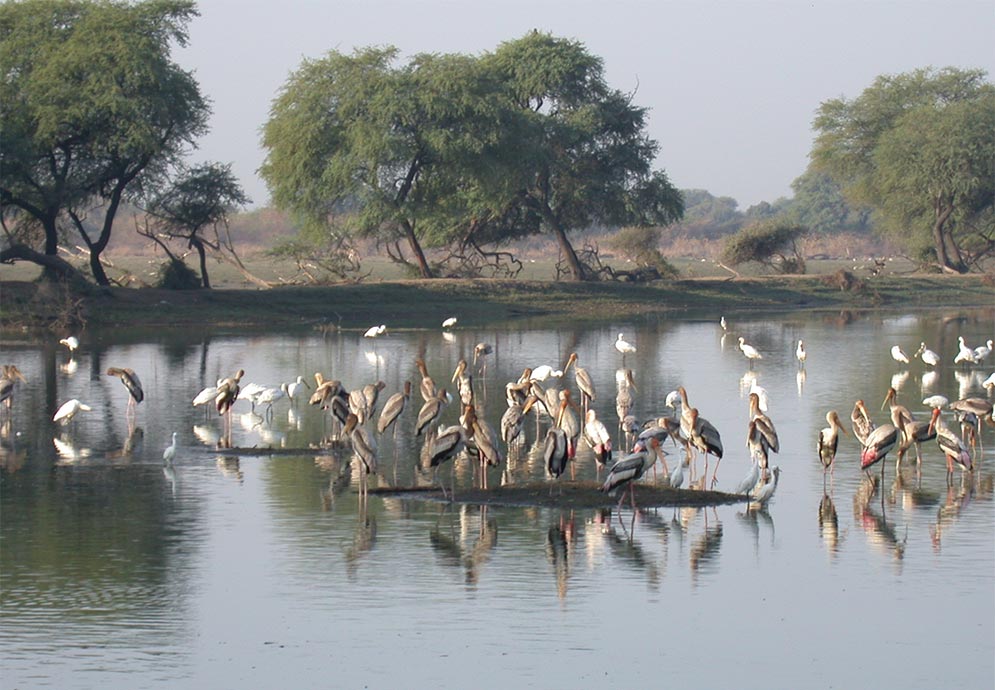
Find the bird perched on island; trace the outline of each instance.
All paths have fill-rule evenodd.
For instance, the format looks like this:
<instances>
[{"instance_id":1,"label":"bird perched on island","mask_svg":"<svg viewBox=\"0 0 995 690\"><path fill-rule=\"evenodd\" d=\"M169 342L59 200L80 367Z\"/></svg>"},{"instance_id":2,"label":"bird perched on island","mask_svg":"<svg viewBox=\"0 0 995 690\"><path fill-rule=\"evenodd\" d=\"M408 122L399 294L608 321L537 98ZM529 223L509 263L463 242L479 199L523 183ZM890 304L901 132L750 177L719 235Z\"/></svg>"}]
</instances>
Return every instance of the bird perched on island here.
<instances>
[{"instance_id":1,"label":"bird perched on island","mask_svg":"<svg viewBox=\"0 0 995 690\"><path fill-rule=\"evenodd\" d=\"M620 509L625 496L625 489L628 488L631 506L635 511L634 490L634 482L638 481L645 473L651 467L656 463L659 446L659 441L655 436L644 441L637 441L633 448L633 452L620 459L611 467L605 480L600 489L601 491L609 494L618 489L622 489L618 505Z\"/></svg>"}]
</instances>

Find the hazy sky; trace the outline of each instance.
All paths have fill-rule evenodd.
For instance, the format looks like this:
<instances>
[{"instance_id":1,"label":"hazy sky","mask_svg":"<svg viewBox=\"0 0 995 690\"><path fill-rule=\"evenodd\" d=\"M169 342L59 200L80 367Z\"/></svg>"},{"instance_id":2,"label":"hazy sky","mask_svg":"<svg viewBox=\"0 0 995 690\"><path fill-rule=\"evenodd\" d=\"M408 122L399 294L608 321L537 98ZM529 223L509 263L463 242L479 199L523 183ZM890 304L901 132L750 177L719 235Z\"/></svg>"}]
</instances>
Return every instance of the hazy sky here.
<instances>
[{"instance_id":1,"label":"hazy sky","mask_svg":"<svg viewBox=\"0 0 995 690\"><path fill-rule=\"evenodd\" d=\"M656 167L664 169L678 188L703 188L718 196L732 196L743 210L758 202L791 195L790 183L805 170L812 141L811 121L821 101L842 96L852 100L880 74L896 74L927 66L981 67L995 80L995 4L990 0L861 0L768 0L764 1L568 0L199 0L200 17L192 22L189 48L176 52L178 63L195 71L203 93L213 101L211 130L193 159L230 163L256 206L268 203L268 191L256 172L264 157L259 138L274 96L304 58L318 58L333 49L343 52L372 45L394 45L405 59L420 52L479 54L535 29L581 42L603 60L609 85L626 92L636 90L634 104L649 108L649 134L661 144Z\"/></svg>"}]
</instances>

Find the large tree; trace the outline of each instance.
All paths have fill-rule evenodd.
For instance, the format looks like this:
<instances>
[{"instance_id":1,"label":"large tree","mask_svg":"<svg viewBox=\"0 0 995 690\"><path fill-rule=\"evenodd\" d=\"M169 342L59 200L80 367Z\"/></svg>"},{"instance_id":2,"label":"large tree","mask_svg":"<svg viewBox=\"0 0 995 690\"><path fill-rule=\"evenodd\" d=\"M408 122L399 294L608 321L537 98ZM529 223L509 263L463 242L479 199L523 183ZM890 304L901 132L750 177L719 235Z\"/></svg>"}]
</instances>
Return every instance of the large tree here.
<instances>
[{"instance_id":1,"label":"large tree","mask_svg":"<svg viewBox=\"0 0 995 690\"><path fill-rule=\"evenodd\" d=\"M992 250L992 227L979 227L979 219L990 223L995 174L995 89L982 70L948 69L923 69L895 76L881 76L852 102L840 97L821 104L815 121L816 139L811 156L816 169L827 172L839 184L848 200L874 211L875 225L914 251L927 247L942 270L963 272L969 269L965 251L973 243L983 254Z\"/></svg>"},{"instance_id":2,"label":"large tree","mask_svg":"<svg viewBox=\"0 0 995 690\"><path fill-rule=\"evenodd\" d=\"M162 183L169 170L206 130L209 107L191 73L183 70L169 58L173 45L186 45L188 23L198 14L193 0L153 0L138 3L72 0L28 0L0 4L0 132L0 206L6 220L35 224L41 229L44 256L55 257L65 232L73 231L90 252L90 268L98 285L110 282L99 259L109 242L117 212L130 193ZM0 261L25 256L24 247L7 247L0 254Z\"/></svg>"},{"instance_id":3,"label":"large tree","mask_svg":"<svg viewBox=\"0 0 995 690\"><path fill-rule=\"evenodd\" d=\"M598 223L606 225L668 224L682 217L684 200L663 172L651 170L659 145L645 134L646 110L632 104L632 96L610 88L605 81L602 61L578 42L533 31L522 38L502 44L492 55L484 57L505 87L512 104L526 120L525 147L519 160L520 197L542 220L544 227L555 237L575 280L589 278L566 234Z\"/></svg>"}]
</instances>

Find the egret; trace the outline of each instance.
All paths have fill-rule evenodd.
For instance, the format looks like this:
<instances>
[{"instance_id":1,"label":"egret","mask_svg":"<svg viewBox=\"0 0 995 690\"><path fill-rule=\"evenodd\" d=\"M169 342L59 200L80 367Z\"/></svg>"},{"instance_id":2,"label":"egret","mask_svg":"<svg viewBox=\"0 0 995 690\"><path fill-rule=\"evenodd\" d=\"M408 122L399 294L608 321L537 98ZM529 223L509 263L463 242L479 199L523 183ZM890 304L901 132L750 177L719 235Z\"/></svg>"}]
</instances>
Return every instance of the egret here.
<instances>
[{"instance_id":1,"label":"egret","mask_svg":"<svg viewBox=\"0 0 995 690\"><path fill-rule=\"evenodd\" d=\"M676 489L681 488L684 482L684 467L690 464L686 455L684 459L679 460L674 469L671 473L669 479L671 488Z\"/></svg>"},{"instance_id":2,"label":"egret","mask_svg":"<svg viewBox=\"0 0 995 690\"><path fill-rule=\"evenodd\" d=\"M172 432L172 441L170 445L165 448L162 455L163 462L166 466L172 464L176 454L177 448L177 432Z\"/></svg>"},{"instance_id":3,"label":"egret","mask_svg":"<svg viewBox=\"0 0 995 690\"><path fill-rule=\"evenodd\" d=\"M748 495L752 493L760 477L760 464L757 459L753 459L751 463L751 467L747 474L741 481L737 487L735 493L743 495Z\"/></svg>"},{"instance_id":4,"label":"egret","mask_svg":"<svg viewBox=\"0 0 995 690\"><path fill-rule=\"evenodd\" d=\"M818 437L817 450L820 460L824 468L824 472L832 469L838 446L839 434L846 435L846 431L840 421L838 414L835 410L831 410L826 415L826 420L829 426L820 430Z\"/></svg>"},{"instance_id":5,"label":"egret","mask_svg":"<svg viewBox=\"0 0 995 690\"><path fill-rule=\"evenodd\" d=\"M365 331L363 337L368 338L377 338L385 333L387 329L386 325L381 324L378 326L373 326Z\"/></svg>"},{"instance_id":6,"label":"egret","mask_svg":"<svg viewBox=\"0 0 995 690\"><path fill-rule=\"evenodd\" d=\"M740 336L738 340L739 342L739 347L745 357L749 360L750 368L752 369L756 360L759 360L763 358L759 351L753 346L747 343L746 342L744 337Z\"/></svg>"},{"instance_id":7,"label":"egret","mask_svg":"<svg viewBox=\"0 0 995 690\"><path fill-rule=\"evenodd\" d=\"M111 367L106 370L106 375L118 377L129 393L128 412L133 413L135 406L143 401L144 395L142 385L136 373L131 368L123 368Z\"/></svg>"},{"instance_id":8,"label":"egret","mask_svg":"<svg viewBox=\"0 0 995 690\"><path fill-rule=\"evenodd\" d=\"M655 450L659 448L659 441L655 438L651 438L646 442L638 441L635 445L632 452L615 463L611 468L600 490L609 494L622 487L618 505L620 510L625 494L625 488L628 488L631 506L635 511L634 492L634 483L642 477L648 469L654 465L657 459Z\"/></svg>"},{"instance_id":9,"label":"egret","mask_svg":"<svg viewBox=\"0 0 995 690\"><path fill-rule=\"evenodd\" d=\"M442 323L442 328L449 329L455 327L458 321L458 317L452 316L445 319Z\"/></svg>"},{"instance_id":10,"label":"egret","mask_svg":"<svg viewBox=\"0 0 995 690\"><path fill-rule=\"evenodd\" d=\"M623 355L623 366L625 361L625 356L628 354L637 352L637 348L633 345L625 340L623 333L619 333L614 345L617 351Z\"/></svg>"},{"instance_id":11,"label":"egret","mask_svg":"<svg viewBox=\"0 0 995 690\"><path fill-rule=\"evenodd\" d=\"M558 378L563 376L563 370L555 370L549 365L541 365L531 370L530 379L536 381L544 382L551 377Z\"/></svg>"},{"instance_id":12,"label":"egret","mask_svg":"<svg viewBox=\"0 0 995 690\"><path fill-rule=\"evenodd\" d=\"M900 363L909 364L909 358L899 345L893 345L890 351L892 358L896 361Z\"/></svg>"},{"instance_id":13,"label":"egret","mask_svg":"<svg viewBox=\"0 0 995 690\"><path fill-rule=\"evenodd\" d=\"M766 505L772 498L776 490L781 472L780 467L776 466L772 469L773 479L768 478L764 484L755 490L752 496L753 502L762 506Z\"/></svg>"},{"instance_id":14,"label":"egret","mask_svg":"<svg viewBox=\"0 0 995 690\"><path fill-rule=\"evenodd\" d=\"M805 349L803 340L799 339L797 345L795 353L796 358L800 366L804 368L807 358L807 353Z\"/></svg>"},{"instance_id":15,"label":"egret","mask_svg":"<svg viewBox=\"0 0 995 690\"><path fill-rule=\"evenodd\" d=\"M69 351L71 355L79 348L79 340L74 336L70 336L59 340L59 343L65 346Z\"/></svg>"},{"instance_id":16,"label":"egret","mask_svg":"<svg viewBox=\"0 0 995 690\"><path fill-rule=\"evenodd\" d=\"M720 316L720 321L719 323L722 330L722 331L726 332L728 330L727 323L727 322L724 316Z\"/></svg>"},{"instance_id":17,"label":"egret","mask_svg":"<svg viewBox=\"0 0 995 690\"><path fill-rule=\"evenodd\" d=\"M76 415L81 411L89 411L93 410L90 406L75 398L69 400L59 407L53 418L53 422L57 422L65 426L72 422Z\"/></svg>"}]
</instances>

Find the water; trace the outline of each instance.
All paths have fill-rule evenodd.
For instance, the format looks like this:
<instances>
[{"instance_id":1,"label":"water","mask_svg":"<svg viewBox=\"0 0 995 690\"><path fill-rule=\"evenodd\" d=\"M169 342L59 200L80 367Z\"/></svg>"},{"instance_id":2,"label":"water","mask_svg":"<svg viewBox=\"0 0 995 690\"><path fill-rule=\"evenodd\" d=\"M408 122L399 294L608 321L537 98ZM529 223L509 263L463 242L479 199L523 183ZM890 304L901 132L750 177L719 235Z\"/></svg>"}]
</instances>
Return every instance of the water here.
<instances>
[{"instance_id":1,"label":"water","mask_svg":"<svg viewBox=\"0 0 995 690\"><path fill-rule=\"evenodd\" d=\"M893 455L886 462L884 485L871 490L859 469L857 443L846 435L827 491L813 445L829 408L847 420L855 399L864 398L879 424L886 418L878 408L890 384L918 418L925 418L924 394L986 397L981 382L995 366L953 367L958 334L976 346L995 332L992 312L797 316L731 319L725 340L715 319L620 322L597 328L552 328L537 324L476 330L391 332L373 343L356 333L235 337L159 331L123 341L111 333L86 333L74 359L53 342L40 346L5 341L0 361L17 365L29 380L17 390L12 420L0 428L0 540L2 688L288 687L644 687L665 682L681 687L990 687L995 679L995 511L993 501L995 435L986 427L979 471L947 484L945 464L934 443L925 444L921 478L909 464L896 481ZM620 331L639 348L625 359L637 377L636 412L642 419L665 412L664 396L679 384L722 434L726 451L717 488L731 489L747 471L746 395L751 377L768 390L782 448L771 460L783 470L776 497L763 512L742 505L630 512L467 506L372 496L364 507L355 494L358 478L348 450L280 455L218 454L219 418L189 404L196 392L243 366L247 382L278 384L319 370L353 388L382 378L383 400L410 379L415 388L395 443L389 434L380 441L380 484L431 484L433 477L415 470L414 419L421 402L414 359L423 356L436 383L447 385L456 362L482 340L495 346L475 386L495 429L504 408L503 385L528 366L561 365L574 350L599 389L594 409L614 430L614 374L622 360L612 345ZM305 448L333 430L314 407L276 404L272 421L250 415L248 403L236 404L232 445ZM490 474L490 484L543 480L541 452L527 450ZM129 423L124 385L103 373L110 366L134 368L148 396ZM887 353L896 342L911 354L922 340L943 357L934 377L920 362L900 367ZM75 396L94 407L66 430L48 423L60 403ZM735 345L741 334L765 355L752 371ZM581 443L576 477L595 478L593 455ZM164 468L160 457L176 430L179 448L173 468ZM809 361L801 374L792 355L798 338L805 340ZM458 487L474 481L471 462L456 463ZM525 427L530 446L536 433L533 421ZM455 403L442 421L455 424Z\"/></svg>"}]
</instances>

